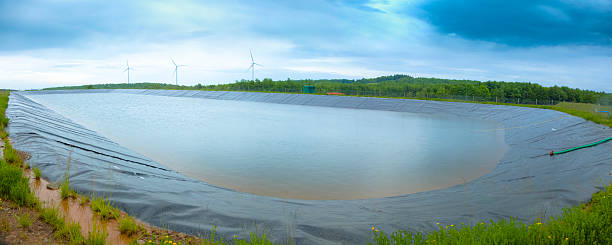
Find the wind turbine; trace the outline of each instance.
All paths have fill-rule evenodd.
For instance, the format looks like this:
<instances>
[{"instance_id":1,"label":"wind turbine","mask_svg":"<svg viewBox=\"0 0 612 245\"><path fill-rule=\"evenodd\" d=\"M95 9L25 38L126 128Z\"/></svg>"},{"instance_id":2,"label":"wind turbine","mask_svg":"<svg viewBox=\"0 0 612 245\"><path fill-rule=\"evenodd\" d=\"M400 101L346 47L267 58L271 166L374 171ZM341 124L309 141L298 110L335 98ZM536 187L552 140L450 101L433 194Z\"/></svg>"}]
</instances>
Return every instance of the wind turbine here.
<instances>
[{"instance_id":1,"label":"wind turbine","mask_svg":"<svg viewBox=\"0 0 612 245\"><path fill-rule=\"evenodd\" d=\"M130 81L130 70L133 69L129 66L129 62L130 61L126 60L126 69L122 72L126 72L127 70L127 82L129 85Z\"/></svg>"},{"instance_id":2,"label":"wind turbine","mask_svg":"<svg viewBox=\"0 0 612 245\"><path fill-rule=\"evenodd\" d=\"M260 64L254 62L254 58L253 57L252 52L249 48L250 54L250 55L252 62L250 68L249 66L249 70L253 71L252 72L252 80L255 81L254 76L255 67L256 65L259 66L264 66Z\"/></svg>"},{"instance_id":3,"label":"wind turbine","mask_svg":"<svg viewBox=\"0 0 612 245\"><path fill-rule=\"evenodd\" d=\"M171 60L175 67L174 74L175 72L175 82L177 86L178 84L178 67L182 67L187 65L177 65L173 59L171 57Z\"/></svg>"}]
</instances>

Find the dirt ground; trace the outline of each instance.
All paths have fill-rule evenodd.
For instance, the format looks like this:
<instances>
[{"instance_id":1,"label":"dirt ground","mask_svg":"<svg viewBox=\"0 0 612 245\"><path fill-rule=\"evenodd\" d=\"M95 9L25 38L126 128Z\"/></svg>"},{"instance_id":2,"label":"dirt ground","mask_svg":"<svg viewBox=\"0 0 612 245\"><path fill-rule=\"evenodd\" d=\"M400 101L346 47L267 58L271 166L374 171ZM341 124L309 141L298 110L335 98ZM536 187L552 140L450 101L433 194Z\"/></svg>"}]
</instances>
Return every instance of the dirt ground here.
<instances>
[{"instance_id":1,"label":"dirt ground","mask_svg":"<svg viewBox=\"0 0 612 245\"><path fill-rule=\"evenodd\" d=\"M59 244L59 242L54 239L53 227L39 219L39 213L35 210L31 208L26 208L20 207L12 202L4 200L0 201L0 244ZM31 223L28 227L24 227L18 220L18 216L23 217L28 214Z\"/></svg>"}]
</instances>

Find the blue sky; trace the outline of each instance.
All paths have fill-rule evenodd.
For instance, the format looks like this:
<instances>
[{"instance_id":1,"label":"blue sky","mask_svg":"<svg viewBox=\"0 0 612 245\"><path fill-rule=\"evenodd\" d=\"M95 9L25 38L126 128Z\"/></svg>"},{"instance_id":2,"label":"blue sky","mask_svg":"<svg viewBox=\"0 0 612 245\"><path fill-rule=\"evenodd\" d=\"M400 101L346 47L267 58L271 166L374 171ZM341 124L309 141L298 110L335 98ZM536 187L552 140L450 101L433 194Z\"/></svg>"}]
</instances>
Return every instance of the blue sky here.
<instances>
[{"instance_id":1,"label":"blue sky","mask_svg":"<svg viewBox=\"0 0 612 245\"><path fill-rule=\"evenodd\" d=\"M174 82L173 68L170 57L184 65L179 72L179 83L186 85L224 83L251 78L247 69L250 65L249 48L253 51L256 61L264 65L256 70L256 78L291 79L314 78L360 78L394 74L463 79L535 82L545 85L560 85L612 92L612 0L525 0L507 1L485 0L420 0L398 1L383 0L237 1L90 1L86 0L0 1L0 87L22 89L81 84L126 82L127 74L123 72L127 59L134 68L131 79L137 82Z\"/></svg>"}]
</instances>

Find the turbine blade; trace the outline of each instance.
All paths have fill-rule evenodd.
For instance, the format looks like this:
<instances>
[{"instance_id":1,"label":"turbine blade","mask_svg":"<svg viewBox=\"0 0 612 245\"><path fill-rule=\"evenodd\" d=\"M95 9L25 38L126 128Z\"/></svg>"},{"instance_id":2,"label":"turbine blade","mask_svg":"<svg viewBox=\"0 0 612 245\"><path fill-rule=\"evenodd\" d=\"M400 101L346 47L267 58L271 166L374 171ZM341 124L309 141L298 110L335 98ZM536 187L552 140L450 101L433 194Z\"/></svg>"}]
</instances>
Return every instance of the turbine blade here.
<instances>
[{"instance_id":1,"label":"turbine blade","mask_svg":"<svg viewBox=\"0 0 612 245\"><path fill-rule=\"evenodd\" d=\"M254 65L260 66L264 66L263 65L256 63L254 63Z\"/></svg>"},{"instance_id":2,"label":"turbine blade","mask_svg":"<svg viewBox=\"0 0 612 245\"><path fill-rule=\"evenodd\" d=\"M172 63L176 66L177 66L174 60L171 58Z\"/></svg>"},{"instance_id":3,"label":"turbine blade","mask_svg":"<svg viewBox=\"0 0 612 245\"><path fill-rule=\"evenodd\" d=\"M249 49L250 55L251 58L253 63L254 63L254 60L251 49Z\"/></svg>"}]
</instances>

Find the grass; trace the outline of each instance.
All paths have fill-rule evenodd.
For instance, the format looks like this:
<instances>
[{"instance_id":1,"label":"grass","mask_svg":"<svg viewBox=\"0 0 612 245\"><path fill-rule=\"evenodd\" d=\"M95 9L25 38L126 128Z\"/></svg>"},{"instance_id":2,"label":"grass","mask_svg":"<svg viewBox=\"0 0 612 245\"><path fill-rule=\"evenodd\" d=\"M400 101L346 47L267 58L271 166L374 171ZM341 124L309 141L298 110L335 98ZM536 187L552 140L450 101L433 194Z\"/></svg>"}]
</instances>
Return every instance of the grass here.
<instances>
[{"instance_id":1,"label":"grass","mask_svg":"<svg viewBox=\"0 0 612 245\"><path fill-rule=\"evenodd\" d=\"M71 198L77 198L78 196L78 195L75 191L71 189L69 183L69 179L67 175L64 179L64 181L61 185L60 190L60 195L62 199Z\"/></svg>"},{"instance_id":2,"label":"grass","mask_svg":"<svg viewBox=\"0 0 612 245\"><path fill-rule=\"evenodd\" d=\"M46 223L50 224L54 227L56 228L61 224L59 223L63 223L63 219L60 218L59 212L57 208L47 207L40 209L39 218L41 219Z\"/></svg>"},{"instance_id":3,"label":"grass","mask_svg":"<svg viewBox=\"0 0 612 245\"><path fill-rule=\"evenodd\" d=\"M4 151L3 150L4 156L4 160L8 163L12 165L20 168L24 165L23 161L19 156L18 151L13 148L12 147L7 137L4 140L5 144Z\"/></svg>"},{"instance_id":4,"label":"grass","mask_svg":"<svg viewBox=\"0 0 612 245\"><path fill-rule=\"evenodd\" d=\"M91 205L92 211L99 215L103 220L115 219L120 216L119 215L119 210L112 205L111 201L103 197L92 197L91 201Z\"/></svg>"},{"instance_id":5,"label":"grass","mask_svg":"<svg viewBox=\"0 0 612 245\"><path fill-rule=\"evenodd\" d=\"M21 227L27 229L31 226L32 222L32 218L30 217L29 213L25 213L20 216L19 215L15 215L15 217L18 221Z\"/></svg>"},{"instance_id":6,"label":"grass","mask_svg":"<svg viewBox=\"0 0 612 245\"><path fill-rule=\"evenodd\" d=\"M512 219L503 219L487 223L481 222L471 226L462 224L458 226L437 224L440 228L430 233L423 233L419 232L413 233L401 230L388 234L373 227L372 232L374 243L367 244L388 245L421 244L429 244L433 243L440 244L612 244L612 183L602 191L594 194L591 200L586 204L564 209L562 214L543 221L536 221L528 225Z\"/></svg>"},{"instance_id":7,"label":"grass","mask_svg":"<svg viewBox=\"0 0 612 245\"><path fill-rule=\"evenodd\" d=\"M88 237L85 241L85 244L90 245L105 245L106 243L106 238L108 234L106 233L104 229L99 228L97 224L94 222L92 230L88 232Z\"/></svg>"},{"instance_id":8,"label":"grass","mask_svg":"<svg viewBox=\"0 0 612 245\"><path fill-rule=\"evenodd\" d=\"M80 199L80 205L83 205L87 203L88 201L89 203L89 197L87 196L81 196Z\"/></svg>"},{"instance_id":9,"label":"grass","mask_svg":"<svg viewBox=\"0 0 612 245\"><path fill-rule=\"evenodd\" d=\"M49 224L52 225L55 230L55 237L58 239L69 242L71 244L82 244L85 240L80 232L81 228L79 224L74 222L66 223L65 218L61 216L57 207L45 207L40 210L40 219Z\"/></svg>"},{"instance_id":10,"label":"grass","mask_svg":"<svg viewBox=\"0 0 612 245\"><path fill-rule=\"evenodd\" d=\"M119 220L119 229L121 234L124 234L128 236L134 235L145 229L143 227L138 225L134 219L134 218L127 216Z\"/></svg>"},{"instance_id":11,"label":"grass","mask_svg":"<svg viewBox=\"0 0 612 245\"><path fill-rule=\"evenodd\" d=\"M33 170L35 177L36 180L39 180L41 177L41 172L39 168L37 167L35 167L31 170Z\"/></svg>"},{"instance_id":12,"label":"grass","mask_svg":"<svg viewBox=\"0 0 612 245\"><path fill-rule=\"evenodd\" d=\"M28 178L23 176L21 168L12 165L7 163L3 160L0 160L0 197L9 200L13 201L19 205L22 206L34 207L37 203L37 199L36 198L29 188Z\"/></svg>"},{"instance_id":13,"label":"grass","mask_svg":"<svg viewBox=\"0 0 612 245\"><path fill-rule=\"evenodd\" d=\"M75 222L68 222L70 223L61 222L62 225L56 228L55 235L56 238L62 240L66 241L70 244L83 244L85 240L84 236L81 233L81 225ZM62 220L63 222L63 217Z\"/></svg>"}]
</instances>

